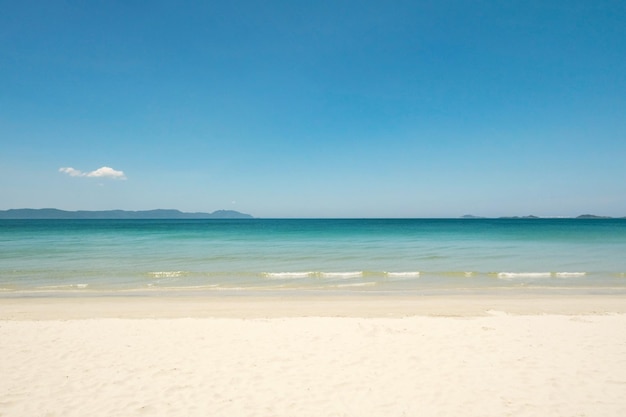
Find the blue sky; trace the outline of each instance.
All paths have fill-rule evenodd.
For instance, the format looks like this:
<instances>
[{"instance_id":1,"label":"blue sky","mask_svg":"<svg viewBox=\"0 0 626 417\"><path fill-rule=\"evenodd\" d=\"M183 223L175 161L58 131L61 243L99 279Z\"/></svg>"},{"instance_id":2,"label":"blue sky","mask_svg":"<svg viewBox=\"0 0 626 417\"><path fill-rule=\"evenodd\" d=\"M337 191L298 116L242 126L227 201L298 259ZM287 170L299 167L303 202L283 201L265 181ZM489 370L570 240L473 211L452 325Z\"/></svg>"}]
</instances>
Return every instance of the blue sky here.
<instances>
[{"instance_id":1,"label":"blue sky","mask_svg":"<svg viewBox=\"0 0 626 417\"><path fill-rule=\"evenodd\" d=\"M268 1L38 1L0 2L0 209L54 207L71 210L176 208L185 211L239 210L260 217L455 217L469 213L488 216L517 215L567 216L587 213L626 216L626 4L622 1Z\"/></svg>"}]
</instances>

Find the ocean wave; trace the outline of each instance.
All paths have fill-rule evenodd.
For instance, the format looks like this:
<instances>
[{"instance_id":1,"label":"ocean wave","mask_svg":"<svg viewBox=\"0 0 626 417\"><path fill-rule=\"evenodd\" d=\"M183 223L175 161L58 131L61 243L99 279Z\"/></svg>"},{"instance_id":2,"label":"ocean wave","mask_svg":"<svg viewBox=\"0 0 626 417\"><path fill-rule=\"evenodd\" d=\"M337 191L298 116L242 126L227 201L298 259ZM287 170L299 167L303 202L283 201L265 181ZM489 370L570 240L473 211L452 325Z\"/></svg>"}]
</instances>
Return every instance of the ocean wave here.
<instances>
[{"instance_id":1,"label":"ocean wave","mask_svg":"<svg viewBox=\"0 0 626 417\"><path fill-rule=\"evenodd\" d=\"M354 278L361 277L365 274L361 271L345 272L322 272L308 271L306 272L263 272L261 275L266 278L271 279L280 279L309 278L313 277L324 278Z\"/></svg>"},{"instance_id":2,"label":"ocean wave","mask_svg":"<svg viewBox=\"0 0 626 417\"><path fill-rule=\"evenodd\" d=\"M501 272L497 274L497 278L505 279L528 278L538 279L545 278L577 278L586 276L588 274L585 272L524 272Z\"/></svg>"},{"instance_id":3,"label":"ocean wave","mask_svg":"<svg viewBox=\"0 0 626 417\"><path fill-rule=\"evenodd\" d=\"M274 279L281 279L302 278L307 278L313 276L315 272L265 272L262 274L265 278Z\"/></svg>"},{"instance_id":4,"label":"ocean wave","mask_svg":"<svg viewBox=\"0 0 626 417\"><path fill-rule=\"evenodd\" d=\"M422 273L418 271L408 271L406 272L385 272L385 275L390 278L406 278L419 277Z\"/></svg>"},{"instance_id":5,"label":"ocean wave","mask_svg":"<svg viewBox=\"0 0 626 417\"><path fill-rule=\"evenodd\" d=\"M80 284L73 284L57 285L41 286L37 287L37 289L48 290L56 290L77 289L84 289L88 287L88 284L78 283Z\"/></svg>"},{"instance_id":6,"label":"ocean wave","mask_svg":"<svg viewBox=\"0 0 626 417\"><path fill-rule=\"evenodd\" d=\"M482 275L486 275L488 273L476 271L466 271L452 270L450 271L430 271L422 273L425 275L441 277L445 279L450 278L455 278L453 279L462 278L474 278Z\"/></svg>"},{"instance_id":7,"label":"ocean wave","mask_svg":"<svg viewBox=\"0 0 626 417\"><path fill-rule=\"evenodd\" d=\"M319 275L322 278L356 278L364 276L362 271L355 271L353 272L320 272Z\"/></svg>"},{"instance_id":8,"label":"ocean wave","mask_svg":"<svg viewBox=\"0 0 626 417\"><path fill-rule=\"evenodd\" d=\"M582 277L586 276L586 272L556 272L555 275L555 277L562 278L567 278Z\"/></svg>"},{"instance_id":9,"label":"ocean wave","mask_svg":"<svg viewBox=\"0 0 626 417\"><path fill-rule=\"evenodd\" d=\"M500 272L497 275L498 278L503 279L528 278L550 278L553 274L550 272Z\"/></svg>"}]
</instances>

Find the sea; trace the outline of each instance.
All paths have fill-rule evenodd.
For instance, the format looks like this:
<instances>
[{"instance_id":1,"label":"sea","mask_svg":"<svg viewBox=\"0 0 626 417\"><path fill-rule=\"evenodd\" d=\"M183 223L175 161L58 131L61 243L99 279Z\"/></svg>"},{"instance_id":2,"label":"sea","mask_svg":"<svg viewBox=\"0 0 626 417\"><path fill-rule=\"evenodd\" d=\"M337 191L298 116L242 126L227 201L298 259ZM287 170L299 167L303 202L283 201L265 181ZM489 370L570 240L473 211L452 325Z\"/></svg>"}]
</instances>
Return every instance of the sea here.
<instances>
[{"instance_id":1,"label":"sea","mask_svg":"<svg viewBox=\"0 0 626 417\"><path fill-rule=\"evenodd\" d=\"M559 292L585 294L626 293L626 219L308 219L116 220L0 220L0 297L79 295L250 294L267 293L292 294L414 294L516 292Z\"/></svg>"}]
</instances>

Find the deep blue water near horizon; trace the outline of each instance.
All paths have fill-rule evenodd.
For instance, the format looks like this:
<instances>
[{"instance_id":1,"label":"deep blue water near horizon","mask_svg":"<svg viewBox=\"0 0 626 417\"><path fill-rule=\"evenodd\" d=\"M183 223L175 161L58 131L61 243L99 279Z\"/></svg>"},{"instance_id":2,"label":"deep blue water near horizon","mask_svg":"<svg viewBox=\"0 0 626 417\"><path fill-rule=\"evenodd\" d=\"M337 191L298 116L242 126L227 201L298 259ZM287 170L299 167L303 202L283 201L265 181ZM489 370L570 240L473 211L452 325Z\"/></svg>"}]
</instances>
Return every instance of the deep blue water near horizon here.
<instances>
[{"instance_id":1,"label":"deep blue water near horizon","mask_svg":"<svg viewBox=\"0 0 626 417\"><path fill-rule=\"evenodd\" d=\"M51 294L159 293L173 291L306 291L376 293L401 293L437 291L546 290L574 290L590 292L626 292L626 219L245 219L240 220L0 220L0 295Z\"/></svg>"}]
</instances>

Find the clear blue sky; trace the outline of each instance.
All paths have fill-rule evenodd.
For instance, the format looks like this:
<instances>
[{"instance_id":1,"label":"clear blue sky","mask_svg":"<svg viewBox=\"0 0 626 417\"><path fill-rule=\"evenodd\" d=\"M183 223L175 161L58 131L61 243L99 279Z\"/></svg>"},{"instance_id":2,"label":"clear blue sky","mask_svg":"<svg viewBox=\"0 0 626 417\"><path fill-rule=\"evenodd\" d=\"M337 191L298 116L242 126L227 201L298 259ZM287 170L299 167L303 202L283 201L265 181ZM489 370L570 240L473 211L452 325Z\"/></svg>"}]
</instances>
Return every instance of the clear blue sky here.
<instances>
[{"instance_id":1,"label":"clear blue sky","mask_svg":"<svg viewBox=\"0 0 626 417\"><path fill-rule=\"evenodd\" d=\"M549 216L589 213L626 216L626 1L446 1L322 1L0 1L0 209L54 207L71 210L176 208L185 211L239 210L260 217L454 217L469 213L488 216L531 214Z\"/></svg>"}]
</instances>

